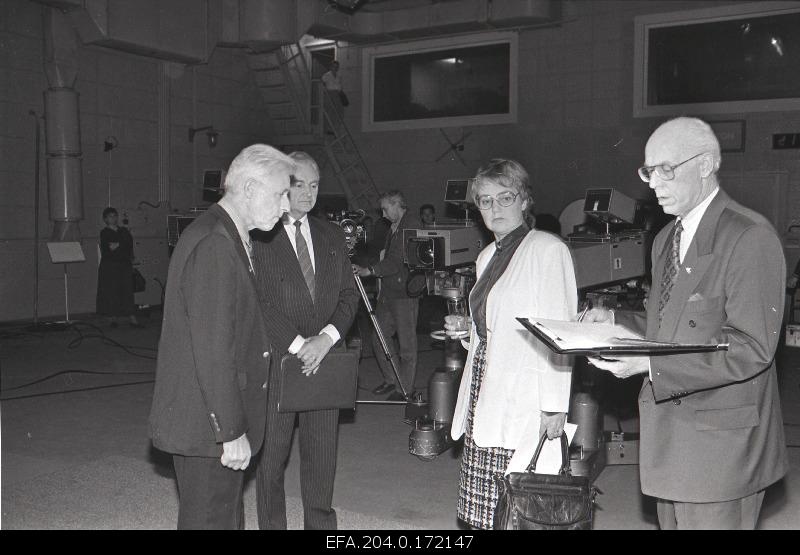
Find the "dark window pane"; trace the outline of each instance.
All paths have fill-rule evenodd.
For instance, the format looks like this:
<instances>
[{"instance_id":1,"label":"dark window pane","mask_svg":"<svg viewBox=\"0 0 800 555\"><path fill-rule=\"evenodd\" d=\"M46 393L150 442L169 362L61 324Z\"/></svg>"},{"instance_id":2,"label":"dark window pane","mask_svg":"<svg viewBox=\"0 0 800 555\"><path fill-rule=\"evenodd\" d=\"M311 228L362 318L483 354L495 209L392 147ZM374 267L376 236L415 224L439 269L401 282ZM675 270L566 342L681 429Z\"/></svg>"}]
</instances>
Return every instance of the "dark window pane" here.
<instances>
[{"instance_id":1,"label":"dark window pane","mask_svg":"<svg viewBox=\"0 0 800 555\"><path fill-rule=\"evenodd\" d=\"M655 105L752 100L800 97L800 14L783 14L774 16L741 18L727 21L655 28L649 30L648 65L648 104Z\"/></svg>"},{"instance_id":2,"label":"dark window pane","mask_svg":"<svg viewBox=\"0 0 800 555\"><path fill-rule=\"evenodd\" d=\"M374 59L374 122L381 122L432 118L509 113L510 44L505 43L482 46L459 48L430 52L381 57Z\"/></svg>"}]
</instances>

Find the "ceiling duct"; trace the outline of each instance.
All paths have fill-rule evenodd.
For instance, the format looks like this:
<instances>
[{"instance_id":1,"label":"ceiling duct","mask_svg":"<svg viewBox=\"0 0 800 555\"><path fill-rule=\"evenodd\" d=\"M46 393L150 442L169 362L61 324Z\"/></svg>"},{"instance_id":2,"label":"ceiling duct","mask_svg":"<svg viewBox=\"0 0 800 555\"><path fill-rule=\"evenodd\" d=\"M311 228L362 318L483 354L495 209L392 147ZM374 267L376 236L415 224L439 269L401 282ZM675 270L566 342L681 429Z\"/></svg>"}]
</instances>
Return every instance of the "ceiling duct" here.
<instances>
[{"instance_id":1,"label":"ceiling duct","mask_svg":"<svg viewBox=\"0 0 800 555\"><path fill-rule=\"evenodd\" d=\"M182 63L195 63L207 61L216 42L216 37L209 37L209 11L216 2L207 0L171 0L167 1L145 0L35 0L43 4L58 8L68 13L81 38L83 43L103 46L126 52Z\"/></svg>"},{"instance_id":2,"label":"ceiling duct","mask_svg":"<svg viewBox=\"0 0 800 555\"><path fill-rule=\"evenodd\" d=\"M551 0L441 0L421 4L412 3L401 9L392 9L392 2L370 2L362 9L352 15L345 14L340 11L326 8L326 2L311 2L300 4L299 27L307 29L307 33L317 37L363 44L403 39L411 39L491 29L502 29L552 23L560 18L560 4Z\"/></svg>"}]
</instances>

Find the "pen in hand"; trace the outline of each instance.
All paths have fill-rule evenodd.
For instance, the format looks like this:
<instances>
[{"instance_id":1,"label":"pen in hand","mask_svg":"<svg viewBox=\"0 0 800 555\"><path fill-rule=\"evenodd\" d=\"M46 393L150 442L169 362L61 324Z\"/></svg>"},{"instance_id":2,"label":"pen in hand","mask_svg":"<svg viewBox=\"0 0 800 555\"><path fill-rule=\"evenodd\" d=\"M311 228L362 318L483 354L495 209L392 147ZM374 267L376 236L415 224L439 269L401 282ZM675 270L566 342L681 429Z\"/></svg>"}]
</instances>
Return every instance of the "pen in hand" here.
<instances>
[{"instance_id":1,"label":"pen in hand","mask_svg":"<svg viewBox=\"0 0 800 555\"><path fill-rule=\"evenodd\" d=\"M587 303L584 308L580 315L579 314L578 322L582 322L582 321L589 309L589 304Z\"/></svg>"}]
</instances>

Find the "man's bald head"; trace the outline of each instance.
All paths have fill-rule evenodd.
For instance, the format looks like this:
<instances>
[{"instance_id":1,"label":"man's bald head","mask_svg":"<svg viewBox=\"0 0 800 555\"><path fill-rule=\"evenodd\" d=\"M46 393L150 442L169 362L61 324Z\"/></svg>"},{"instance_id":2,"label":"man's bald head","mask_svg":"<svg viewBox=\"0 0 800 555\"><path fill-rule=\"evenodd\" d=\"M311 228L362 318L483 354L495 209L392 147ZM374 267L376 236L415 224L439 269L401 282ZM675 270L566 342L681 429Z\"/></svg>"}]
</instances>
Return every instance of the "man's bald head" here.
<instances>
[{"instance_id":1,"label":"man's bald head","mask_svg":"<svg viewBox=\"0 0 800 555\"><path fill-rule=\"evenodd\" d=\"M690 117L679 117L667 121L661 125L653 132L648 141L648 147L652 141L667 142L675 146L676 154L684 159L704 151L712 156L715 174L719 169L721 161L720 146L712 128L704 121L698 118Z\"/></svg>"},{"instance_id":2,"label":"man's bald head","mask_svg":"<svg viewBox=\"0 0 800 555\"><path fill-rule=\"evenodd\" d=\"M718 186L717 175L721 161L719 142L710 126L698 118L680 117L668 121L657 128L650 137L645 148L645 165L655 169L651 174L649 183L665 213L685 217L692 209L703 201Z\"/></svg>"}]
</instances>

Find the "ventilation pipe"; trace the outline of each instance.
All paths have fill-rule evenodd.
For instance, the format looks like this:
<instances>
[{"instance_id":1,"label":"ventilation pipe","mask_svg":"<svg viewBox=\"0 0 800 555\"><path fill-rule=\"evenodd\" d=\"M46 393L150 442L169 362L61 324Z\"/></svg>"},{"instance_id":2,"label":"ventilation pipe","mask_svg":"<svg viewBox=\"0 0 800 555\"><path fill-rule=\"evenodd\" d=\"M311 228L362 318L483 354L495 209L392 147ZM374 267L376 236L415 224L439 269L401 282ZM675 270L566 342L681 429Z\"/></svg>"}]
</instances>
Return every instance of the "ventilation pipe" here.
<instances>
[{"instance_id":1,"label":"ventilation pipe","mask_svg":"<svg viewBox=\"0 0 800 555\"><path fill-rule=\"evenodd\" d=\"M80 127L78 94L74 87L77 75L77 61L78 37L66 14L52 8L44 10L44 68L49 87L44 92L47 168L49 215L54 224L51 241L80 241L79 221L83 219L83 208Z\"/></svg>"}]
</instances>

